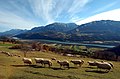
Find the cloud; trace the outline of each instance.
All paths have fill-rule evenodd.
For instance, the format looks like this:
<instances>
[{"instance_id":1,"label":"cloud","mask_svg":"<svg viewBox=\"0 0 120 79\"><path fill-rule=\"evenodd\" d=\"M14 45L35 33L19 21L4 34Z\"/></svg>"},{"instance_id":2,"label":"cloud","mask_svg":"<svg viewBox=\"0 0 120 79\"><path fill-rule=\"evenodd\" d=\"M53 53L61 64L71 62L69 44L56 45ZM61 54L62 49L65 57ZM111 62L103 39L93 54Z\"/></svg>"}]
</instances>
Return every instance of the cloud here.
<instances>
[{"instance_id":1,"label":"cloud","mask_svg":"<svg viewBox=\"0 0 120 79\"><path fill-rule=\"evenodd\" d=\"M118 3L117 1L112 3L111 3L107 5L96 10L91 13L95 14L93 13L98 13L104 11L109 8L113 6Z\"/></svg>"},{"instance_id":2,"label":"cloud","mask_svg":"<svg viewBox=\"0 0 120 79\"><path fill-rule=\"evenodd\" d=\"M120 16L119 18L120 14L120 7L119 9L115 9L110 11L105 12L92 16L80 21L77 21L76 24L80 25L86 23L98 20L111 20L120 21Z\"/></svg>"},{"instance_id":3,"label":"cloud","mask_svg":"<svg viewBox=\"0 0 120 79\"><path fill-rule=\"evenodd\" d=\"M92 12L87 13L89 12L87 11L91 11L89 7L90 7L89 4L92 5L92 4L95 5L97 4L91 2L95 0L0 0L0 25L5 25L7 28L7 26L11 28L18 28L29 29L35 27L33 26L37 26L49 24L57 21L58 22L75 22L79 24L91 21L95 19L95 18L93 17L99 16L97 15L93 16L83 20L84 17L90 16L90 15ZM116 4L116 2L114 2L110 4L105 6L105 7L103 6L97 10L92 13L96 13L95 14L103 11ZM93 18L94 18L94 19L90 19Z\"/></svg>"},{"instance_id":4,"label":"cloud","mask_svg":"<svg viewBox=\"0 0 120 79\"><path fill-rule=\"evenodd\" d=\"M75 13L80 12L83 8L83 7L87 5L87 3L88 3L92 0L74 0L69 10L67 11L70 13Z\"/></svg>"},{"instance_id":5,"label":"cloud","mask_svg":"<svg viewBox=\"0 0 120 79\"><path fill-rule=\"evenodd\" d=\"M74 20L76 18L75 14L81 11L84 6L89 2L92 0L70 0L72 1L68 0L15 0L17 1L11 0L7 0L6 2L3 0L0 3L1 5L0 10L0 14L2 14L2 16L0 16L0 24L7 23L4 25L13 26L11 27L17 26L15 27L19 26L19 28L23 27L23 26L27 28L30 28L31 26L47 24L52 23L56 21L62 22L63 21L69 21L67 22Z\"/></svg>"},{"instance_id":6,"label":"cloud","mask_svg":"<svg viewBox=\"0 0 120 79\"><path fill-rule=\"evenodd\" d=\"M52 6L53 0L28 0L33 12L35 16L42 20L44 22L49 23L54 21L54 20L51 13L50 13L52 10L53 4Z\"/></svg>"},{"instance_id":7,"label":"cloud","mask_svg":"<svg viewBox=\"0 0 120 79\"><path fill-rule=\"evenodd\" d=\"M7 25L10 27L15 27L28 29L32 27L30 26L34 26L38 24L34 22L34 21L27 18L22 18L22 17L15 14L11 12L7 11L0 11L0 16L1 14L0 19L0 24Z\"/></svg>"}]
</instances>

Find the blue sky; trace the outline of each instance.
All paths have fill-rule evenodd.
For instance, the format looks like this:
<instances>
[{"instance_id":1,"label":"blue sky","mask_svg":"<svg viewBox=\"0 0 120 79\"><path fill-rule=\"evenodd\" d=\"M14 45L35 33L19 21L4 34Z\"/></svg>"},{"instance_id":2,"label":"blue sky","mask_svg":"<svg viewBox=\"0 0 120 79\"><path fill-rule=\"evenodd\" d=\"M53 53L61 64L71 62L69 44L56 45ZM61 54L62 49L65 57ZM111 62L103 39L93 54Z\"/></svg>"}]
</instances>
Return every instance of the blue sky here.
<instances>
[{"instance_id":1,"label":"blue sky","mask_svg":"<svg viewBox=\"0 0 120 79\"><path fill-rule=\"evenodd\" d=\"M0 0L0 30L1 32L4 31L11 29L30 29L34 27L45 25L55 22L59 22L68 23L73 22L79 25L82 24L97 20L115 20L120 21L120 0Z\"/></svg>"}]
</instances>

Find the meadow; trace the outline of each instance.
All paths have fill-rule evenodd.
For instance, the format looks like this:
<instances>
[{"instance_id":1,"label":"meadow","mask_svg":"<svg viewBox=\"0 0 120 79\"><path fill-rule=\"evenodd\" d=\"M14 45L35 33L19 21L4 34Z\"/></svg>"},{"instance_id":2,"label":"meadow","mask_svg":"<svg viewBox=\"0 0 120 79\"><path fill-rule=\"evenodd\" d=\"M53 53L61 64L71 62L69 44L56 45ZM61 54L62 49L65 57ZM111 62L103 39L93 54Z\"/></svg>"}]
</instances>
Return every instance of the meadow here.
<instances>
[{"instance_id":1,"label":"meadow","mask_svg":"<svg viewBox=\"0 0 120 79\"><path fill-rule=\"evenodd\" d=\"M0 79L119 79L120 77L120 62L113 61L109 61L107 62L112 62L114 64L114 68L109 71L111 72L106 73L106 71L102 69L101 71L99 68L99 70L95 67L89 67L87 62L90 61L94 60L101 61L100 59L85 58L81 58L73 57L64 56L51 52L43 52L37 51L29 52L27 53L27 57L32 59L33 60L33 64L31 65L24 65L23 60L22 62L23 56L23 52L19 50L8 49L9 47L15 45L13 44L4 44L0 43L0 51L3 51L10 52L10 53L19 55L22 57L12 56L8 56L2 53L0 53ZM70 69L65 68L67 69L62 68L62 70L59 65L59 64L56 63L56 61L52 61L53 63L52 67L50 67L50 68L46 66L47 67L43 67L40 65L36 65L35 61L34 60L35 57L44 58L50 59L54 57L58 60L67 60L69 61L75 59L81 59L85 61L85 63L81 66L83 67L75 67L71 62L70 65ZM104 61L106 61L105 59Z\"/></svg>"}]
</instances>

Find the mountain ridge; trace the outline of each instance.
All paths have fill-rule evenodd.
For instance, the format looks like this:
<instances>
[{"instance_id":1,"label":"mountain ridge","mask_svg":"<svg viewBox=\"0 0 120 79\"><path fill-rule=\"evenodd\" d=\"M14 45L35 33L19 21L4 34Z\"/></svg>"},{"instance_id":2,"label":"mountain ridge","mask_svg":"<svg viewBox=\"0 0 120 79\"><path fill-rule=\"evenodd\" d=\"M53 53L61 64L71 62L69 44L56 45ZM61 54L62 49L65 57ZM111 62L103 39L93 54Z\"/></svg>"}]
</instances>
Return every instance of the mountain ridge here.
<instances>
[{"instance_id":1,"label":"mountain ridge","mask_svg":"<svg viewBox=\"0 0 120 79\"><path fill-rule=\"evenodd\" d=\"M82 41L112 41L110 40L115 41L120 41L120 34L119 36L120 30L120 21L106 20L101 20L99 21L95 21L88 23L80 25L78 25L74 23L54 23L44 26L32 28L33 29L29 30L26 32L15 35L16 37L24 39L43 39L52 40L69 41L79 42Z\"/></svg>"},{"instance_id":2,"label":"mountain ridge","mask_svg":"<svg viewBox=\"0 0 120 79\"><path fill-rule=\"evenodd\" d=\"M16 29L12 29L4 32L0 32L0 36L13 36L23 33L27 32L28 30Z\"/></svg>"}]
</instances>

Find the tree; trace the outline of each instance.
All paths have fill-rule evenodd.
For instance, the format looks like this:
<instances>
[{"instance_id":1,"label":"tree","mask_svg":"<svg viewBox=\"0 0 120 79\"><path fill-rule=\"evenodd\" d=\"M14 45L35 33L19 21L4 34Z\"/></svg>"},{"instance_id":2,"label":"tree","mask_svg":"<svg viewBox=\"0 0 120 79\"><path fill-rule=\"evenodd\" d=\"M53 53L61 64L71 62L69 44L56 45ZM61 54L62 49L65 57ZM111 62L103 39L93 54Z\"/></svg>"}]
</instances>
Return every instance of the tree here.
<instances>
[{"instance_id":1,"label":"tree","mask_svg":"<svg viewBox=\"0 0 120 79\"><path fill-rule=\"evenodd\" d=\"M21 50L24 54L24 57L26 57L28 52L29 52L33 49L32 48L30 45L26 45L22 44L21 46Z\"/></svg>"}]
</instances>

